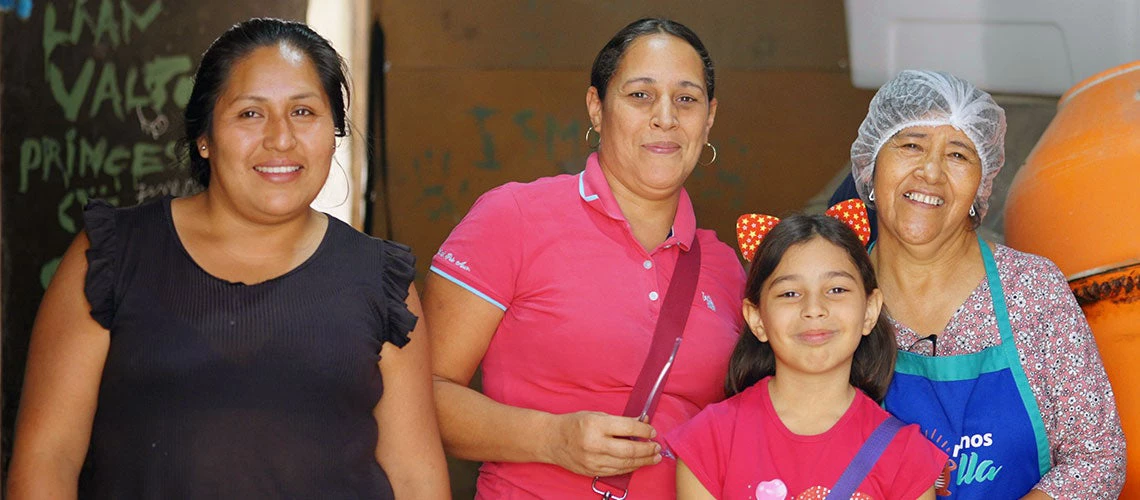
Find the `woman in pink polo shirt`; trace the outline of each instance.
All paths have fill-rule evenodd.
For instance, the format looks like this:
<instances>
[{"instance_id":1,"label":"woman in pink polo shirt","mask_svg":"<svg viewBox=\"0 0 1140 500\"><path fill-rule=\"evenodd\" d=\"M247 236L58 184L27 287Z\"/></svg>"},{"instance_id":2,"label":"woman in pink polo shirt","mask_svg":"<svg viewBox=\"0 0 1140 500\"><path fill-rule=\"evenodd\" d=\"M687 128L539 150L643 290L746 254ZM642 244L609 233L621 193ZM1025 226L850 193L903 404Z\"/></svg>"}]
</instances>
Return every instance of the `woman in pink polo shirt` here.
<instances>
[{"instance_id":1,"label":"woman in pink polo shirt","mask_svg":"<svg viewBox=\"0 0 1140 500\"><path fill-rule=\"evenodd\" d=\"M722 398L726 363L743 324L740 311L745 275L735 253L709 230L698 230L690 198L682 186L695 167L715 162L715 149L706 141L716 113L713 64L699 38L685 26L666 19L641 19L621 29L597 55L585 99L592 126L585 139L597 148L581 173L503 185L483 195L434 256L425 291L424 310L433 331L432 344L436 402L446 449L455 456L484 462L478 482L478 498L622 498L668 498L674 496L674 460L664 459L655 439L691 418L703 407ZM667 321L662 324L683 324L682 340L669 339L663 367L652 388L637 383L654 339L660 315L686 310L688 321ZM674 269L691 267L696 284L676 302L665 300L671 284L694 279L674 279ZM483 394L467 387L478 365L483 364ZM627 483L604 478L633 472ZM630 397L637 386L650 396Z\"/></svg>"}]
</instances>

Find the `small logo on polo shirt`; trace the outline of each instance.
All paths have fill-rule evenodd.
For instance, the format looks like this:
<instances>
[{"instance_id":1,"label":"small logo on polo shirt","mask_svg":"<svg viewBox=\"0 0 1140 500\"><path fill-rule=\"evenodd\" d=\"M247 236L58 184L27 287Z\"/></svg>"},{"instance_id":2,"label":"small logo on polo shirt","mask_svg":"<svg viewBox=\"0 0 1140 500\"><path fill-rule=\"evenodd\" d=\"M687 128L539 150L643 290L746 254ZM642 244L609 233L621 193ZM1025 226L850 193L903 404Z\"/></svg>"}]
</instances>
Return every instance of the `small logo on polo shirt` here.
<instances>
[{"instance_id":1,"label":"small logo on polo shirt","mask_svg":"<svg viewBox=\"0 0 1140 500\"><path fill-rule=\"evenodd\" d=\"M710 310L715 312L716 308L714 303L711 297L706 293L702 291L702 297L706 305Z\"/></svg>"},{"instance_id":2,"label":"small logo on polo shirt","mask_svg":"<svg viewBox=\"0 0 1140 500\"><path fill-rule=\"evenodd\" d=\"M470 271L470 268L467 266L466 261L457 261L454 256L451 252L445 252L442 248L437 252L437 256L453 264L457 267L465 271Z\"/></svg>"}]
</instances>

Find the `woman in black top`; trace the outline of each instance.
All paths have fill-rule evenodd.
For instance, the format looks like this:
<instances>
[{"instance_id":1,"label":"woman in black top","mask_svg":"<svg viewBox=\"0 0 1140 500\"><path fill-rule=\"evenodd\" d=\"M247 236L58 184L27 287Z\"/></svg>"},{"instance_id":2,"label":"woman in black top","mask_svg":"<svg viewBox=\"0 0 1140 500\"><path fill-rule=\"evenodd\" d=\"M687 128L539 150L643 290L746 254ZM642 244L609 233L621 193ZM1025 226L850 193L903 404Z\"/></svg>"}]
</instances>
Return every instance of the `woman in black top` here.
<instances>
[{"instance_id":1,"label":"woman in black top","mask_svg":"<svg viewBox=\"0 0 1140 500\"><path fill-rule=\"evenodd\" d=\"M186 114L190 171L206 189L197 195L118 210L96 202L85 211L86 229L72 244L46 293L33 333L9 482L11 497L75 498L80 491L97 498L446 498L448 493L446 469L432 404L428 344L412 279L414 259L404 246L362 235L340 221L309 208L328 176L337 137L344 136L347 87L342 61L327 41L302 24L255 18L234 27L215 41L203 56ZM80 487L80 469L86 458L89 464Z\"/></svg>"}]
</instances>

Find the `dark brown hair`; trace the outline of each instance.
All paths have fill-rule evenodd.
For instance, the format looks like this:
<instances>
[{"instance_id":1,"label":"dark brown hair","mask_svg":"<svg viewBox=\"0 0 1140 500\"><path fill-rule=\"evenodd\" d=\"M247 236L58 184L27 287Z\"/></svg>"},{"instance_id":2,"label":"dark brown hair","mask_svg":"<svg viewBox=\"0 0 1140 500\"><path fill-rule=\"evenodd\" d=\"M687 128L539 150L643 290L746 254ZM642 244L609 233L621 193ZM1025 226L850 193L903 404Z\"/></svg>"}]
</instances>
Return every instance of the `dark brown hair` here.
<instances>
[{"instance_id":1,"label":"dark brown hair","mask_svg":"<svg viewBox=\"0 0 1140 500\"><path fill-rule=\"evenodd\" d=\"M691 30L681 23L667 19L655 18L643 18L631 23L615 34L596 56L591 71L590 85L597 89L599 99L604 101L609 81L630 44L637 39L643 36L658 34L666 34L682 39L692 46L702 60L706 90L709 101L714 97L715 77L713 62L700 38Z\"/></svg>"},{"instance_id":2,"label":"dark brown hair","mask_svg":"<svg viewBox=\"0 0 1140 500\"><path fill-rule=\"evenodd\" d=\"M816 238L822 238L844 250L858 269L865 293L869 296L878 286L870 258L854 231L842 222L825 215L792 215L780 221L762 241L750 268L745 290L745 299L759 305L762 287L775 270L788 249ZM855 351L849 379L851 385L861 390L875 401L881 402L892 377L897 350L894 330L886 319L884 308L870 334L862 337ZM775 355L768 343L759 341L747 325L733 350L725 385L726 395L730 397L743 391L765 377L775 374Z\"/></svg>"},{"instance_id":3,"label":"dark brown hair","mask_svg":"<svg viewBox=\"0 0 1140 500\"><path fill-rule=\"evenodd\" d=\"M204 187L208 187L210 179L209 161L201 156L196 143L197 139L212 132L212 117L216 102L229 78L233 66L258 48L283 44L304 52L318 74L323 89L328 97L333 119L335 137L345 137L348 132L346 114L349 98L349 90L347 65L327 40L302 23L270 18L253 18L233 26L214 41L205 52L197 69L190 98L184 113L186 133L181 145L188 156L190 176Z\"/></svg>"}]
</instances>

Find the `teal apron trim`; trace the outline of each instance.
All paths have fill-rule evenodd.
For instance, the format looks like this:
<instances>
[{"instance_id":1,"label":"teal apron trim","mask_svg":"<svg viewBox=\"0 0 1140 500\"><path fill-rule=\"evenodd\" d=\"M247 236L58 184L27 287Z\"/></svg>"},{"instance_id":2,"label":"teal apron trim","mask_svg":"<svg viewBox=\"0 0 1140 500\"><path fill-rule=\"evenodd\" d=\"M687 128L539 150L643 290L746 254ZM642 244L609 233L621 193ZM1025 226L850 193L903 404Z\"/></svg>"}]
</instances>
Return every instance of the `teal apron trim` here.
<instances>
[{"instance_id":1,"label":"teal apron trim","mask_svg":"<svg viewBox=\"0 0 1140 500\"><path fill-rule=\"evenodd\" d=\"M1003 349L999 350L1007 356L1009 368L1017 367L1021 369L1010 369L1023 403L1029 415L1035 438L1038 452L1038 465L1042 478L1051 469L1051 457L1049 445L1039 407L1030 387L1015 344L999 272L992 251L979 234L978 241L982 254L992 302L1000 333Z\"/></svg>"},{"instance_id":2,"label":"teal apron trim","mask_svg":"<svg viewBox=\"0 0 1140 500\"><path fill-rule=\"evenodd\" d=\"M979 352L942 359L937 369L931 364L921 362L930 357L899 350L896 360L895 373L913 375L940 382L950 382L976 379L980 373L991 373L1009 368L1007 358L1004 353L993 349L987 349Z\"/></svg>"}]
</instances>

